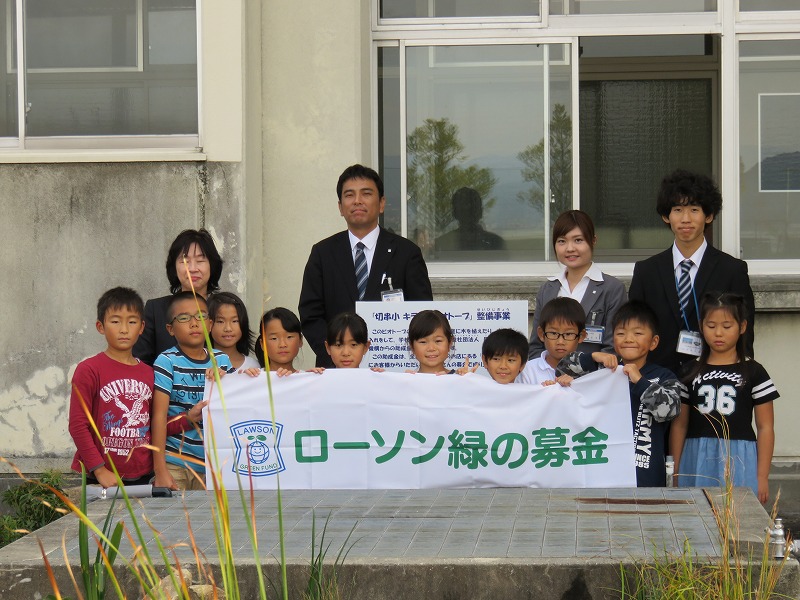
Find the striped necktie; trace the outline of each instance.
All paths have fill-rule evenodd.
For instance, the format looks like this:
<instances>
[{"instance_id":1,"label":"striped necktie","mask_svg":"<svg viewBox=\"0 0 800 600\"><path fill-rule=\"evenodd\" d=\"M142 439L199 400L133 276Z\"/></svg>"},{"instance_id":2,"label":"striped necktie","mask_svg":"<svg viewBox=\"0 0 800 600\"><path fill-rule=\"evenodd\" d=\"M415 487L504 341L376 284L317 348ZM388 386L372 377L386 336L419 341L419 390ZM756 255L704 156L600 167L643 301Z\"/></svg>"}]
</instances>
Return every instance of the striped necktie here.
<instances>
[{"instance_id":1,"label":"striped necktie","mask_svg":"<svg viewBox=\"0 0 800 600\"><path fill-rule=\"evenodd\" d=\"M689 303L692 293L692 284L690 276L690 271L693 265L693 261L689 259L685 259L680 264L681 270L678 282L678 293L680 306L684 313L688 312Z\"/></svg>"},{"instance_id":2,"label":"striped necktie","mask_svg":"<svg viewBox=\"0 0 800 600\"><path fill-rule=\"evenodd\" d=\"M355 264L355 273L357 282L358 294L358 300L363 300L365 295L368 277L367 263L364 251L366 247L360 240L356 245Z\"/></svg>"}]
</instances>

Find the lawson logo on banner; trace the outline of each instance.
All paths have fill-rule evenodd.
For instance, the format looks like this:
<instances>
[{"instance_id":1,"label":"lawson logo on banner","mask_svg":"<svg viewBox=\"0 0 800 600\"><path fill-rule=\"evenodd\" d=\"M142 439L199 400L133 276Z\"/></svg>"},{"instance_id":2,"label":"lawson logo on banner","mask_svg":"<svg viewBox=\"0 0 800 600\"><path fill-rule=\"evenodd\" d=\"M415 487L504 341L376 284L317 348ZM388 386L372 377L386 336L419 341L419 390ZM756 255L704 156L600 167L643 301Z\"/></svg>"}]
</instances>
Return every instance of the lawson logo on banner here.
<instances>
[{"instance_id":1,"label":"lawson logo on banner","mask_svg":"<svg viewBox=\"0 0 800 600\"><path fill-rule=\"evenodd\" d=\"M246 476L261 477L276 474L286 469L280 451L280 441L284 425L265 420L249 420L233 425L229 428L235 448L235 459L233 470L240 475Z\"/></svg>"},{"instance_id":2,"label":"lawson logo on banner","mask_svg":"<svg viewBox=\"0 0 800 600\"><path fill-rule=\"evenodd\" d=\"M219 472L226 487L236 488L238 475L242 485L256 489L276 489L278 473L283 489L388 489L474 487L635 487L635 472L628 381L622 371L600 371L575 380L571 387L514 384L502 386L479 374L443 376L370 371L359 369L332 369L321 374L298 373L285 377L272 377L276 422L271 420L265 372L257 378L232 373L221 380L227 409L222 409L218 391L207 384L206 432L216 431L216 453L206 439L207 485L212 486L211 468Z\"/></svg>"}]
</instances>

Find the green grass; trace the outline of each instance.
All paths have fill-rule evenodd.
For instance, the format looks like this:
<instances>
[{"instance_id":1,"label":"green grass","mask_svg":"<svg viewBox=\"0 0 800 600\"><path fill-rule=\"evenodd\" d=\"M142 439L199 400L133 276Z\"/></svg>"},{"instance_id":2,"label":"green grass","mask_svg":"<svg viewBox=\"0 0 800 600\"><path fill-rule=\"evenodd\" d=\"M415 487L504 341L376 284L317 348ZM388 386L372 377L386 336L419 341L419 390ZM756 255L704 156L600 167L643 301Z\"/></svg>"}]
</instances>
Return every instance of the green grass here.
<instances>
[{"instance_id":1,"label":"green grass","mask_svg":"<svg viewBox=\"0 0 800 600\"><path fill-rule=\"evenodd\" d=\"M13 514L0 516L0 547L4 546L30 532L40 528L62 516L66 511L66 506L53 490L63 491L64 479L63 475L57 471L47 470L37 479L28 479L19 474L23 479L22 483L10 488L3 493L3 501L13 510Z\"/></svg>"}]
</instances>

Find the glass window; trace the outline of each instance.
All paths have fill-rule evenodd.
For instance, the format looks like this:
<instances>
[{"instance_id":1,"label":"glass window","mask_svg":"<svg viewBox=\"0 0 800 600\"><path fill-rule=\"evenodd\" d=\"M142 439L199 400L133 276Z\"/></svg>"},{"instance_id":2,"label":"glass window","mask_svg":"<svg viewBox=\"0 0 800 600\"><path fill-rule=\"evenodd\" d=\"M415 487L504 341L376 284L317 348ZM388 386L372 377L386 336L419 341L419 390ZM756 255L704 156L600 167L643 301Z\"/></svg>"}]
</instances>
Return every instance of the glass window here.
<instances>
[{"instance_id":1,"label":"glass window","mask_svg":"<svg viewBox=\"0 0 800 600\"><path fill-rule=\"evenodd\" d=\"M713 39L711 35L660 35L656 36L620 36L580 37L580 56L582 61L597 58L627 58L643 60L653 57L706 56L713 54Z\"/></svg>"},{"instance_id":2,"label":"glass window","mask_svg":"<svg viewBox=\"0 0 800 600\"><path fill-rule=\"evenodd\" d=\"M400 118L400 56L399 47L378 47L378 100L379 112L378 127L379 171L384 183L386 202L382 225L393 232L400 234L402 230L401 183L401 148L402 142Z\"/></svg>"},{"instance_id":3,"label":"glass window","mask_svg":"<svg viewBox=\"0 0 800 600\"><path fill-rule=\"evenodd\" d=\"M406 48L406 129L407 236L422 247L428 261L520 261L543 260L548 256L549 215L572 205L572 138L570 46L561 44L521 45L421 46ZM392 186L399 166L399 139L390 130L399 126L399 95L397 50L388 47L379 53L381 73L381 164ZM394 210L387 209L386 226L397 227L399 219Z\"/></svg>"},{"instance_id":4,"label":"glass window","mask_svg":"<svg viewBox=\"0 0 800 600\"><path fill-rule=\"evenodd\" d=\"M671 0L667 2L652 0L550 0L550 13L556 15L587 15L620 14L670 13L716 12L717 8L717 0ZM759 2L762 0L753 0Z\"/></svg>"},{"instance_id":5,"label":"glass window","mask_svg":"<svg viewBox=\"0 0 800 600\"><path fill-rule=\"evenodd\" d=\"M149 65L196 65L197 29L195 9L195 0L150 0L148 4L147 19L147 30L148 36L147 45L148 61Z\"/></svg>"},{"instance_id":6,"label":"glass window","mask_svg":"<svg viewBox=\"0 0 800 600\"><path fill-rule=\"evenodd\" d=\"M773 41L744 41L740 43L739 85L740 167L740 234L743 254L746 259L797 258L800 254L800 40Z\"/></svg>"},{"instance_id":7,"label":"glass window","mask_svg":"<svg viewBox=\"0 0 800 600\"><path fill-rule=\"evenodd\" d=\"M135 67L137 63L137 0L27 0L25 4L26 10L26 66L29 70L40 69L60 69L69 70L98 68Z\"/></svg>"},{"instance_id":8,"label":"glass window","mask_svg":"<svg viewBox=\"0 0 800 600\"><path fill-rule=\"evenodd\" d=\"M197 20L195 0L25 0L25 73L27 112L25 136L30 137L75 136L197 135L198 130L197 85ZM5 47L12 55L6 75L6 134L16 136L16 121L11 129L12 106L16 111L16 30L11 21L12 43Z\"/></svg>"},{"instance_id":9,"label":"glass window","mask_svg":"<svg viewBox=\"0 0 800 600\"><path fill-rule=\"evenodd\" d=\"M0 0L0 66L0 86L2 90L0 97L0 137L11 137L16 138L18 134L17 76L14 62L17 54L11 50L16 42L14 35L9 40L6 32L14 30L11 26L15 21L16 15L13 0Z\"/></svg>"},{"instance_id":10,"label":"glass window","mask_svg":"<svg viewBox=\"0 0 800 600\"><path fill-rule=\"evenodd\" d=\"M595 254L598 259L608 261L631 261L669 246L673 236L655 211L656 196L661 179L679 165L699 173L712 174L712 87L710 78L696 79L608 79L580 82L580 146L581 206L593 217L600 242Z\"/></svg>"},{"instance_id":11,"label":"glass window","mask_svg":"<svg viewBox=\"0 0 800 600\"><path fill-rule=\"evenodd\" d=\"M491 2L484 0L380 0L380 18L423 18L427 17L440 18L496 17L511 16L540 16L539 0L498 0Z\"/></svg>"},{"instance_id":12,"label":"glass window","mask_svg":"<svg viewBox=\"0 0 800 600\"><path fill-rule=\"evenodd\" d=\"M739 0L739 10L743 12L754 11L793 11L800 10L800 3L796 0Z\"/></svg>"}]
</instances>

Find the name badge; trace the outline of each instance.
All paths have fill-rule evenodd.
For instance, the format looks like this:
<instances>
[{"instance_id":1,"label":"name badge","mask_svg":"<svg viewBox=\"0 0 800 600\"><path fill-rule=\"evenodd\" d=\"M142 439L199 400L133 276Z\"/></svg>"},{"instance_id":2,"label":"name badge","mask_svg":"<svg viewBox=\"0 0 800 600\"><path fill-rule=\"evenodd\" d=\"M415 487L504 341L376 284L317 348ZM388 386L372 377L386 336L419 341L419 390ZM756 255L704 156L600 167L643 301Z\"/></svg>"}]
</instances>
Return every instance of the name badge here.
<instances>
[{"instance_id":1,"label":"name badge","mask_svg":"<svg viewBox=\"0 0 800 600\"><path fill-rule=\"evenodd\" d=\"M381 291L382 302L400 302L404 301L403 289L392 289L388 290Z\"/></svg>"},{"instance_id":2,"label":"name badge","mask_svg":"<svg viewBox=\"0 0 800 600\"><path fill-rule=\"evenodd\" d=\"M585 329L587 335L584 341L590 343L595 343L599 344L602 343L604 334L604 326L599 326L587 325Z\"/></svg>"},{"instance_id":3,"label":"name badge","mask_svg":"<svg viewBox=\"0 0 800 600\"><path fill-rule=\"evenodd\" d=\"M702 338L699 332L685 330L681 330L679 334L677 346L677 353L686 354L694 356L700 356L702 349Z\"/></svg>"}]
</instances>

